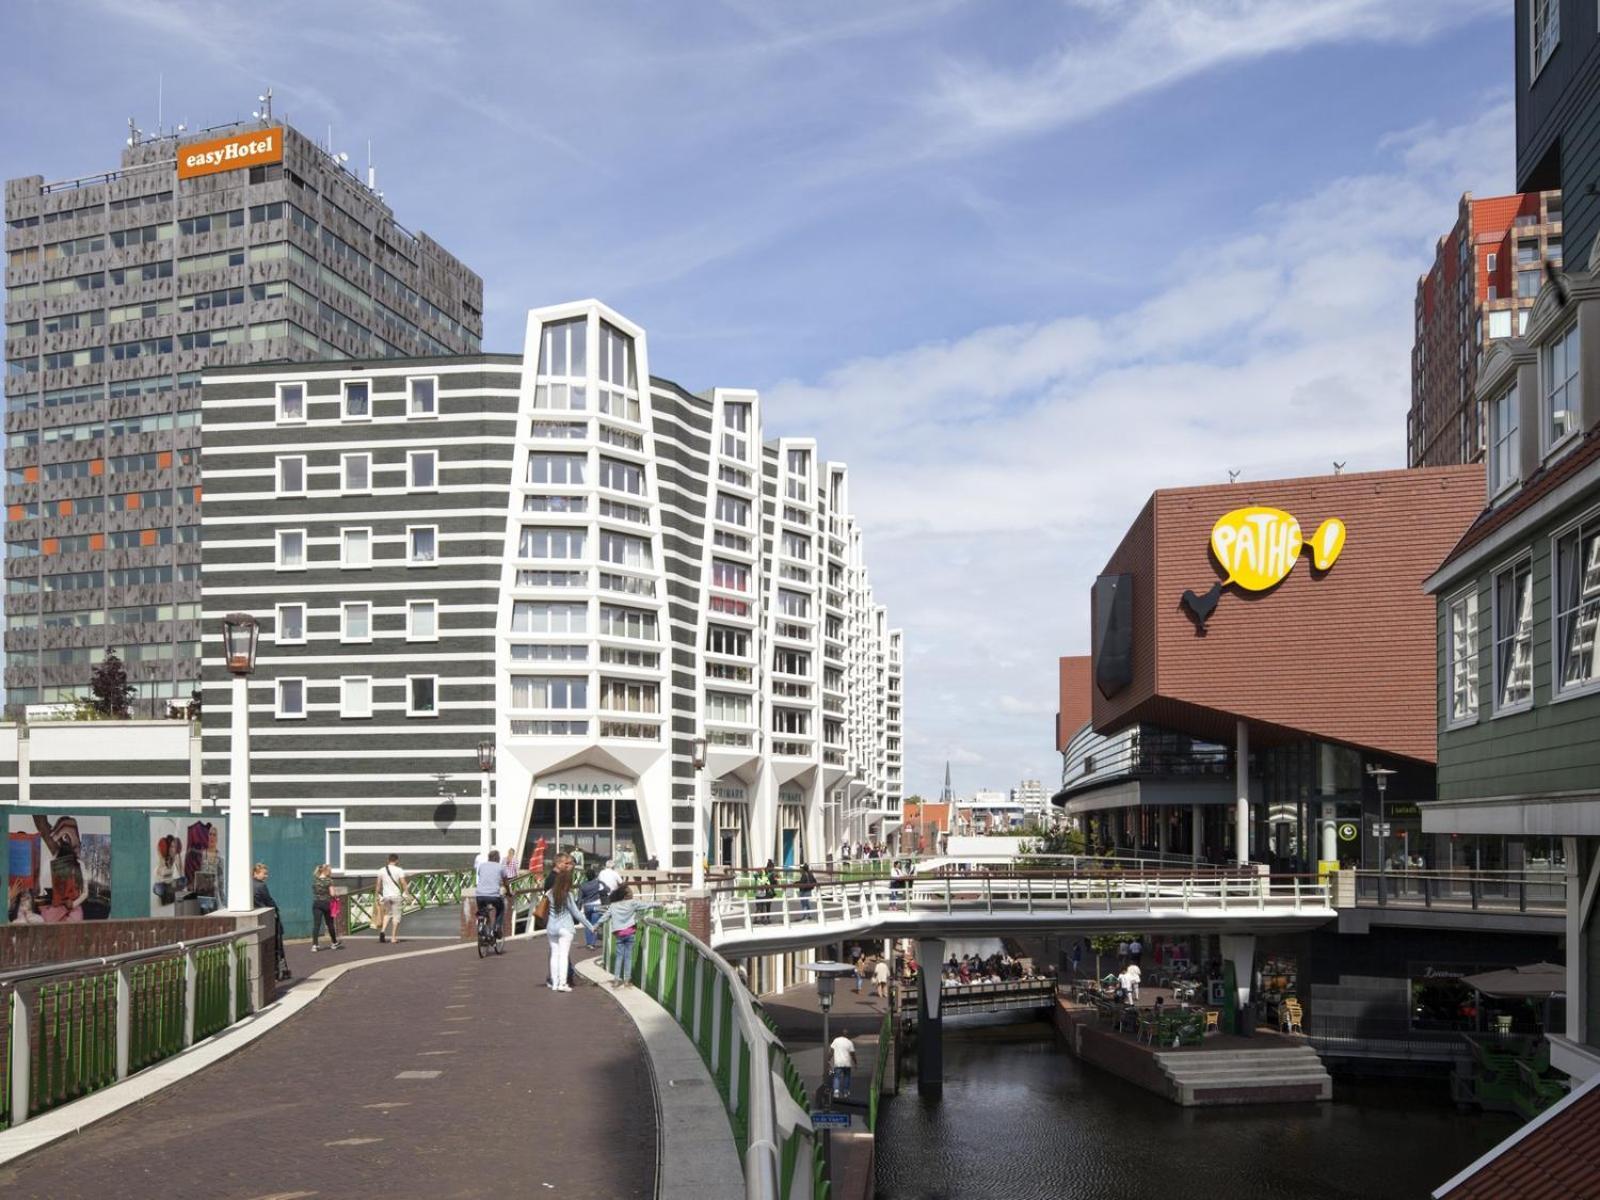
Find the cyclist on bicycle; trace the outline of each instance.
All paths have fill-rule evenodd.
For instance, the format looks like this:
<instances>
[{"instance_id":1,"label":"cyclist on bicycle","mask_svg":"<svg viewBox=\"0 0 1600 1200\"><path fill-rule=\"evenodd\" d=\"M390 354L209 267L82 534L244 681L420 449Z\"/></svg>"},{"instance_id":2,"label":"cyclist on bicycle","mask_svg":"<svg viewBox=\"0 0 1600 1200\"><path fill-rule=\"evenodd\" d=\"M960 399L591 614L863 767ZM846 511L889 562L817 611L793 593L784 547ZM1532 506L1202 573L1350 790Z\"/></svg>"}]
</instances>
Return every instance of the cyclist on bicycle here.
<instances>
[{"instance_id":1,"label":"cyclist on bicycle","mask_svg":"<svg viewBox=\"0 0 1600 1200\"><path fill-rule=\"evenodd\" d=\"M479 861L476 867L476 878L475 897L478 914L481 919L490 907L495 911L494 932L496 938L502 938L505 906L502 888L505 877L498 850L490 850L487 856Z\"/></svg>"}]
</instances>

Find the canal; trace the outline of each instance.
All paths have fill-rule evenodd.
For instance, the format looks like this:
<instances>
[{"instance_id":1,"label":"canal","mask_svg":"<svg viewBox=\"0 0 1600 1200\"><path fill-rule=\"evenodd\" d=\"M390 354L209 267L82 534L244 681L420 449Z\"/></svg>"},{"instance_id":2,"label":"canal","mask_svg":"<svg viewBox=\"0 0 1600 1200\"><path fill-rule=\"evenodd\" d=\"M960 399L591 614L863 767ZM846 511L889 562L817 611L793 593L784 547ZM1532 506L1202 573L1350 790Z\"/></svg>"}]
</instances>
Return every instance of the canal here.
<instances>
[{"instance_id":1,"label":"canal","mask_svg":"<svg viewBox=\"0 0 1600 1200\"><path fill-rule=\"evenodd\" d=\"M1335 1103L1182 1110L1060 1050L1050 1027L1041 1024L946 1030L944 1096L939 1104L924 1104L910 1079L879 1115L877 1194L883 1200L976 1200L982 1198L1077 1200L1423 1200L1440 1184L1519 1126L1513 1117L1458 1114L1438 1086L1335 1081Z\"/></svg>"}]
</instances>

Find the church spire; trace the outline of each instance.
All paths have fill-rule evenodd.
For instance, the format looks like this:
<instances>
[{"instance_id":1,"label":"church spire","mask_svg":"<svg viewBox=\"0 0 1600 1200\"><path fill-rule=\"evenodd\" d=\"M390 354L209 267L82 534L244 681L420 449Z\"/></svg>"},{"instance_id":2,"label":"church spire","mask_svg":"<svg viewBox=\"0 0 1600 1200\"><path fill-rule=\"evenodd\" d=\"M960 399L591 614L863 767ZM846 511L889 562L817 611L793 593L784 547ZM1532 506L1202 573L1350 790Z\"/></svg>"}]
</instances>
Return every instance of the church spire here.
<instances>
[{"instance_id":1,"label":"church spire","mask_svg":"<svg viewBox=\"0 0 1600 1200\"><path fill-rule=\"evenodd\" d=\"M954 799L952 785L950 763L947 759L945 774L944 785L940 800L941 803L952 803Z\"/></svg>"}]
</instances>

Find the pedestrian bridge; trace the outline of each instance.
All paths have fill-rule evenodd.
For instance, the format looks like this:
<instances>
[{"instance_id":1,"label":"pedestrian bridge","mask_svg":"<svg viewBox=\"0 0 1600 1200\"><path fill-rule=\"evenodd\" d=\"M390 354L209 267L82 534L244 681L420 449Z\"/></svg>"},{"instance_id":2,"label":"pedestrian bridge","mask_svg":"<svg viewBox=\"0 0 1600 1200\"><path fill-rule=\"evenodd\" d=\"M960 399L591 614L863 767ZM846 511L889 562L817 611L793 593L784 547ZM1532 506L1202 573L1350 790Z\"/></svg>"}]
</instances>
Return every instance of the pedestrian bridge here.
<instances>
[{"instance_id":1,"label":"pedestrian bridge","mask_svg":"<svg viewBox=\"0 0 1600 1200\"><path fill-rule=\"evenodd\" d=\"M1136 928L1147 933L1263 934L1306 930L1337 918L1329 884L1309 877L1273 878L1251 872L1163 872L1093 874L1024 872L914 877L895 881L876 879L818 885L809 898L788 886L769 899L760 898L748 888L724 889L713 894L710 913L712 946L725 957L739 957L804 949L849 939L914 938L934 939L1036 934L1094 935Z\"/></svg>"}]
</instances>

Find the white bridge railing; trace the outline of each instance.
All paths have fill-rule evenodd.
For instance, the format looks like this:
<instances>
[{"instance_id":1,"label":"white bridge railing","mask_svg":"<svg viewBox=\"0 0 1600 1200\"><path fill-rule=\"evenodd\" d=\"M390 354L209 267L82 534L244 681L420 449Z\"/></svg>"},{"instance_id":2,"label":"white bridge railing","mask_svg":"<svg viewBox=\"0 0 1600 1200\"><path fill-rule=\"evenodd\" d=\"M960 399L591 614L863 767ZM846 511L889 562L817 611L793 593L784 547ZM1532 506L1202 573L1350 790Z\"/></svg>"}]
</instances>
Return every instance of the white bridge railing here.
<instances>
[{"instance_id":1,"label":"white bridge railing","mask_svg":"<svg viewBox=\"0 0 1600 1200\"><path fill-rule=\"evenodd\" d=\"M746 935L770 935L782 929L804 930L836 926L915 925L918 918L1047 916L1152 915L1318 916L1331 913L1331 885L1311 878L1272 879L1264 875L1061 875L1018 874L1014 875L952 875L820 885L808 896L789 886L766 898L743 889L718 892L713 899L711 915L713 942Z\"/></svg>"}]
</instances>

